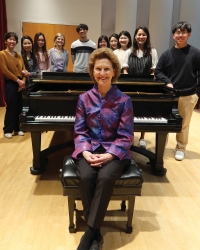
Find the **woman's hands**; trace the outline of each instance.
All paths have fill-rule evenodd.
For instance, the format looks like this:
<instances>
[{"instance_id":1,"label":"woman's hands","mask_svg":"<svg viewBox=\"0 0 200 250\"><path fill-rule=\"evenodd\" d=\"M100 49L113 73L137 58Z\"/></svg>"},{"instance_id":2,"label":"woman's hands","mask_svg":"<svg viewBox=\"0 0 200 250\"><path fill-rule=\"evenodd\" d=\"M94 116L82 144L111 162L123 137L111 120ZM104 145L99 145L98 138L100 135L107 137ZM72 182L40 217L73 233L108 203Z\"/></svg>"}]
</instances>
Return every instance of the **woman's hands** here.
<instances>
[{"instance_id":1,"label":"woman's hands","mask_svg":"<svg viewBox=\"0 0 200 250\"><path fill-rule=\"evenodd\" d=\"M27 70L22 70L23 76L27 77L31 76L31 72L30 74Z\"/></svg>"},{"instance_id":2,"label":"woman's hands","mask_svg":"<svg viewBox=\"0 0 200 250\"><path fill-rule=\"evenodd\" d=\"M19 86L18 89L18 91L21 91L24 87L25 89L25 82L22 80L18 79L17 82Z\"/></svg>"},{"instance_id":3,"label":"woman's hands","mask_svg":"<svg viewBox=\"0 0 200 250\"><path fill-rule=\"evenodd\" d=\"M84 151L82 154L83 156L90 165L92 167L101 167L107 163L115 158L115 156L109 153L97 154L92 154L92 153L88 151Z\"/></svg>"}]
</instances>

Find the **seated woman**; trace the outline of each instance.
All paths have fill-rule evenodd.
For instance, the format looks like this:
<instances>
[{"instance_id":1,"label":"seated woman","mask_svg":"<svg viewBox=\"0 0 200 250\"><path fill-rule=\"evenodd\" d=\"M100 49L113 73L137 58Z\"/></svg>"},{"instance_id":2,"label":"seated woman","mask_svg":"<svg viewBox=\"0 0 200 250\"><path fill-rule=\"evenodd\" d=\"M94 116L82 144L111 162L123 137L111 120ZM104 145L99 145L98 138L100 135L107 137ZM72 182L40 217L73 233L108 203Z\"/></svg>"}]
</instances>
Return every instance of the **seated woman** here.
<instances>
[{"instance_id":1,"label":"seated woman","mask_svg":"<svg viewBox=\"0 0 200 250\"><path fill-rule=\"evenodd\" d=\"M107 36L103 35L99 37L98 42L98 48L108 47L109 49L110 46L109 41Z\"/></svg>"},{"instance_id":2,"label":"seated woman","mask_svg":"<svg viewBox=\"0 0 200 250\"><path fill-rule=\"evenodd\" d=\"M95 84L93 88L85 93L80 95L77 105L76 114L76 118L74 128L75 151L73 152L72 157L77 160L77 175L80 180L80 190L84 213L84 217L88 227L77 249L80 250L93 249L92 245L96 245L95 249L100 249L103 240L100 231L116 180L120 178L126 165L130 162L131 156L129 149L132 143L133 137L133 110L131 98L120 91L114 83L119 76L121 67L116 55L108 48L101 48L94 51L91 55L88 68L89 73Z\"/></svg>"},{"instance_id":3,"label":"seated woman","mask_svg":"<svg viewBox=\"0 0 200 250\"><path fill-rule=\"evenodd\" d=\"M65 37L63 34L59 33L57 33L54 38L54 42L55 46L49 50L50 60L50 71L53 72L67 72L68 62L68 51L64 49L65 43Z\"/></svg>"}]
</instances>

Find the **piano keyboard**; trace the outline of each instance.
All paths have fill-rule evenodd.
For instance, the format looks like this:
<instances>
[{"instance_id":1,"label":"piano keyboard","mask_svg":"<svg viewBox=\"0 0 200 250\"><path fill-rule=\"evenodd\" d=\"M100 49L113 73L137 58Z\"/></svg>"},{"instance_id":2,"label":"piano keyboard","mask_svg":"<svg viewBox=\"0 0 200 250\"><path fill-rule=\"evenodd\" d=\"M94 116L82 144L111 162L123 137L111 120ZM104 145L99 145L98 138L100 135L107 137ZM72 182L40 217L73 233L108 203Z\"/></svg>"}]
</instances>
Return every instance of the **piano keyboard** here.
<instances>
[{"instance_id":1,"label":"piano keyboard","mask_svg":"<svg viewBox=\"0 0 200 250\"><path fill-rule=\"evenodd\" d=\"M75 116L36 116L35 119L35 121L42 122L75 122ZM168 123L168 120L166 118L160 117L134 117L134 123L166 123L164 124Z\"/></svg>"},{"instance_id":2,"label":"piano keyboard","mask_svg":"<svg viewBox=\"0 0 200 250\"><path fill-rule=\"evenodd\" d=\"M35 119L35 121L42 122L75 122L75 116L36 116Z\"/></svg>"}]
</instances>

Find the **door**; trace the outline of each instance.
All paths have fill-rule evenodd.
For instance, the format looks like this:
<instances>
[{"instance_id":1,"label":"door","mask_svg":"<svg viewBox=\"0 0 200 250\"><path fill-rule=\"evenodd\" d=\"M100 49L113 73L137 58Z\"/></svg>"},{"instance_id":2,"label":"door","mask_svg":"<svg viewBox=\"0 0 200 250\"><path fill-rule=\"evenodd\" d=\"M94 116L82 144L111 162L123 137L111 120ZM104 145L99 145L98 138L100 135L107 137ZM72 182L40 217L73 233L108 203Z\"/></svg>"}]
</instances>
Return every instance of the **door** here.
<instances>
[{"instance_id":1,"label":"door","mask_svg":"<svg viewBox=\"0 0 200 250\"><path fill-rule=\"evenodd\" d=\"M79 36L77 32L76 31L76 26L72 25L51 24L39 23L35 23L23 22L22 25L22 32L23 36L26 35L30 36L33 40L36 33L41 32L45 35L46 40L47 50L51 49L54 45L54 38L57 33L62 33L65 37L65 49L68 51L69 55L68 72L72 72L73 70L73 65L71 57L71 43L79 38Z\"/></svg>"}]
</instances>

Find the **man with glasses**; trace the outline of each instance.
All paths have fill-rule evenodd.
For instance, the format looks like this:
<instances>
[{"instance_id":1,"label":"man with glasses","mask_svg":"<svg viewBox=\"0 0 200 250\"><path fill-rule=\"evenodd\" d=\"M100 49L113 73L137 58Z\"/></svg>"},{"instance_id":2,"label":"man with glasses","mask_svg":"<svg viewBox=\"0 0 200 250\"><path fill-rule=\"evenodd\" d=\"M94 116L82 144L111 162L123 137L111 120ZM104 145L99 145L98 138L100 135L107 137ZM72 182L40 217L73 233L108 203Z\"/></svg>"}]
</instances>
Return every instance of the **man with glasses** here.
<instances>
[{"instance_id":1,"label":"man with glasses","mask_svg":"<svg viewBox=\"0 0 200 250\"><path fill-rule=\"evenodd\" d=\"M75 41L71 44L71 51L72 61L74 65L73 71L77 73L87 73L88 71L88 63L90 55L96 48L97 47L95 43L89 39L88 39L87 35L88 31L88 26L85 24L81 24L76 27L76 30L79 35L79 39Z\"/></svg>"},{"instance_id":2,"label":"man with glasses","mask_svg":"<svg viewBox=\"0 0 200 250\"><path fill-rule=\"evenodd\" d=\"M176 89L180 95L178 103L178 109L179 113L183 119L182 128L181 132L176 134L177 144L175 150L175 159L180 161L184 159L185 151L188 141L189 127L192 114L194 108L198 100L197 91L200 85L199 81L200 63L200 50L188 44L187 42L191 34L192 29L190 23L180 21L172 29L173 38L175 41L175 46L164 52L161 56L155 70L155 77L161 81L165 82L166 86Z\"/></svg>"}]
</instances>

